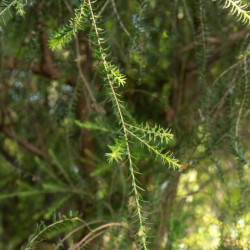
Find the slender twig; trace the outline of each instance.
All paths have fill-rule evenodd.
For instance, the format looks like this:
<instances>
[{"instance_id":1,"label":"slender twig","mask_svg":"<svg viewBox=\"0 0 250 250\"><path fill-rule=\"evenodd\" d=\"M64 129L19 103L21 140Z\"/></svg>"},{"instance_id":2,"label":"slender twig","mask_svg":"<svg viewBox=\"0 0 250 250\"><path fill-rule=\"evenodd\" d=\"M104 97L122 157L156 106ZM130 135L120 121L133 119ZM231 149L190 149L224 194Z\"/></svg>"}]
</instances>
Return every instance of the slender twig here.
<instances>
[{"instance_id":1,"label":"slender twig","mask_svg":"<svg viewBox=\"0 0 250 250\"><path fill-rule=\"evenodd\" d=\"M129 143L128 138L128 134L127 130L121 110L120 105L118 101L117 96L115 91L109 74L107 74L107 80L114 98L115 102L120 118L123 130L125 140L126 144L127 152L129 163L129 167L132 180L132 184L135 195L136 207L139 220L140 227L139 229L139 233L141 237L141 241L144 248L145 249L147 249L146 243L146 239L145 228L143 221L141 206L139 202L139 193L137 189L135 174L133 167L132 157L130 151ZM103 54L101 43L99 36L99 32L97 27L95 18L92 7L91 0L88 0L91 15L94 28L97 39L97 43L99 51L104 68L107 73L108 71L108 64Z\"/></svg>"},{"instance_id":2,"label":"slender twig","mask_svg":"<svg viewBox=\"0 0 250 250\"><path fill-rule=\"evenodd\" d=\"M93 231L92 230L90 227L90 225L102 222L104 221L98 220L100 221L96 221L87 223L83 221L84 224L76 228L69 233L61 240L60 241L56 246L54 249L54 250L58 250L64 241L65 241L71 236L75 233L84 228L87 227L89 231Z\"/></svg>"},{"instance_id":3,"label":"slender twig","mask_svg":"<svg viewBox=\"0 0 250 250\"><path fill-rule=\"evenodd\" d=\"M229 86L229 87L225 93L220 100L216 103L212 109L212 112L213 116L211 120L211 122L213 122L217 115L219 110L221 109L224 103L226 98L230 93L230 92L235 86L235 82L238 74L238 70L237 70Z\"/></svg>"},{"instance_id":4,"label":"slender twig","mask_svg":"<svg viewBox=\"0 0 250 250\"><path fill-rule=\"evenodd\" d=\"M203 4L202 1L203 0L199 0L199 7L200 15L201 31L202 42L203 50L203 63L202 68L203 66L202 72L203 70L202 75L203 73L202 77L205 84L206 80L205 76L206 66L206 42L205 31L204 20L204 16L202 4Z\"/></svg>"},{"instance_id":5,"label":"slender twig","mask_svg":"<svg viewBox=\"0 0 250 250\"><path fill-rule=\"evenodd\" d=\"M240 65L241 65L243 59L240 60L234 64L232 65L221 73L215 80L212 84L212 86L216 85L219 80L230 71Z\"/></svg>"},{"instance_id":6,"label":"slender twig","mask_svg":"<svg viewBox=\"0 0 250 250\"><path fill-rule=\"evenodd\" d=\"M130 127L143 132L144 133L148 133L148 130L145 129L140 127L131 125L132 124L125 123L126 125ZM164 135L167 136L167 135L169 136L168 139L169 140L173 138L173 134L169 133L172 131L168 130L164 130ZM163 135L162 134L162 133L156 131L155 130L154 135L159 136Z\"/></svg>"},{"instance_id":7,"label":"slender twig","mask_svg":"<svg viewBox=\"0 0 250 250\"><path fill-rule=\"evenodd\" d=\"M78 248L87 240L94 234L99 231L106 228L113 227L122 227L128 230L132 233L131 229L130 228L126 226L121 223L109 223L104 225L103 225L93 230L89 233L81 240L77 243L71 247L70 246L69 250L73 250Z\"/></svg>"},{"instance_id":8,"label":"slender twig","mask_svg":"<svg viewBox=\"0 0 250 250\"><path fill-rule=\"evenodd\" d=\"M15 0L12 2L5 8L0 12L0 17L2 15L7 11L13 6L17 3L17 0Z\"/></svg>"},{"instance_id":9,"label":"slender twig","mask_svg":"<svg viewBox=\"0 0 250 250\"><path fill-rule=\"evenodd\" d=\"M111 0L107 0L100 10L97 15L97 17L101 16L104 11L109 3L110 1Z\"/></svg>"},{"instance_id":10,"label":"slender twig","mask_svg":"<svg viewBox=\"0 0 250 250\"><path fill-rule=\"evenodd\" d=\"M66 6L66 7L71 14L72 14L73 16L74 12L70 5L67 1L68 0L63 0Z\"/></svg>"},{"instance_id":11,"label":"slender twig","mask_svg":"<svg viewBox=\"0 0 250 250\"><path fill-rule=\"evenodd\" d=\"M79 43L78 35L76 35L76 37L75 41L76 47L77 59L76 59L79 75L81 79L84 84L84 86L86 89L90 98L97 113L100 114L104 112L102 108L98 105L93 93L87 80L83 73L81 66L81 59L80 61L81 56L80 52Z\"/></svg>"},{"instance_id":12,"label":"slender twig","mask_svg":"<svg viewBox=\"0 0 250 250\"><path fill-rule=\"evenodd\" d=\"M83 73L81 66L81 59L82 57L80 51L79 40L78 35L76 35L75 42L76 51L77 57L76 61L79 75L81 79L84 84L84 86L86 89L92 102L95 109L98 114L100 114L104 112L103 108L98 105L95 97L86 78ZM71 14L74 14L74 12L67 0L64 0L64 2L67 8ZM84 0L82 6L82 8L83 10L86 0Z\"/></svg>"},{"instance_id":13,"label":"slender twig","mask_svg":"<svg viewBox=\"0 0 250 250\"><path fill-rule=\"evenodd\" d=\"M106 230L104 230L96 234L92 237L87 240L82 246L83 247L84 247L90 242L101 235L109 231L108 230L107 228Z\"/></svg>"},{"instance_id":14,"label":"slender twig","mask_svg":"<svg viewBox=\"0 0 250 250\"><path fill-rule=\"evenodd\" d=\"M238 148L239 130L239 125L242 114L242 113L245 103L247 97L248 81L248 69L246 60L246 56L244 56L244 65L245 81L245 86L243 100L242 100L238 115L236 125L236 129L235 133L236 137L235 144L236 148Z\"/></svg>"},{"instance_id":15,"label":"slender twig","mask_svg":"<svg viewBox=\"0 0 250 250\"><path fill-rule=\"evenodd\" d=\"M101 9L96 16L96 19L98 19L102 14L105 10L107 6L111 0L107 0L104 5L103 5ZM93 30L93 25L90 30L90 34L92 34ZM91 44L91 40L89 38L89 44Z\"/></svg>"},{"instance_id":16,"label":"slender twig","mask_svg":"<svg viewBox=\"0 0 250 250\"><path fill-rule=\"evenodd\" d=\"M73 222L79 222L83 223L85 222L81 219L77 217L73 218L67 219L65 219L57 221L53 223L46 227L42 230L29 242L29 246L33 246L32 245L44 232L53 227L64 222L70 221Z\"/></svg>"},{"instance_id":17,"label":"slender twig","mask_svg":"<svg viewBox=\"0 0 250 250\"><path fill-rule=\"evenodd\" d=\"M176 162L178 161L175 161L172 159L163 154L150 145L145 141L140 138L140 137L136 135L132 132L129 130L127 129L125 130L135 138L145 145L148 149L152 151L159 157L164 161L168 162L171 166L171 163L174 167L175 166L179 168L182 166Z\"/></svg>"},{"instance_id":18,"label":"slender twig","mask_svg":"<svg viewBox=\"0 0 250 250\"><path fill-rule=\"evenodd\" d=\"M131 38L131 35L123 23L117 10L116 5L114 0L111 0L113 9L116 15L121 27L129 38Z\"/></svg>"}]
</instances>

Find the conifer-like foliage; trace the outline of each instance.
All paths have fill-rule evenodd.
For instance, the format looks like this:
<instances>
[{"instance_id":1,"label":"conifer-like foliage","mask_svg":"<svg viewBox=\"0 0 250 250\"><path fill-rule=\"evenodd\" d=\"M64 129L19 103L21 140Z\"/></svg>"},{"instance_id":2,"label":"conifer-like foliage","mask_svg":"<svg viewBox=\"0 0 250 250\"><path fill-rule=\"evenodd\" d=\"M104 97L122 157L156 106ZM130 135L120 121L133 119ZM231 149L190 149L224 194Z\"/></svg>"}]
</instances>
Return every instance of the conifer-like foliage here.
<instances>
[{"instance_id":1,"label":"conifer-like foliage","mask_svg":"<svg viewBox=\"0 0 250 250\"><path fill-rule=\"evenodd\" d=\"M1 3L2 11L1 9L0 15L3 16L6 12L10 11L11 6L12 7L15 7L17 14L21 15L22 17L25 14L24 7L27 3L25 4L23 0L19 0L9 1L3 0Z\"/></svg>"},{"instance_id":2,"label":"conifer-like foliage","mask_svg":"<svg viewBox=\"0 0 250 250\"><path fill-rule=\"evenodd\" d=\"M58 216L58 219L57 216L54 216L53 221L54 222L50 225L46 226L42 220L40 223L41 224L38 224L35 232L31 235L29 237L27 245L25 248L27 250L33 249L35 245L38 242L47 238L49 234L53 234L53 230L55 234L56 233L59 233L57 232L61 230L62 226L63 228L69 226L73 227L75 222L82 223L84 222L82 220L75 216L74 217L72 211L69 216L70 217L66 217L64 214L63 219L60 213Z\"/></svg>"},{"instance_id":3,"label":"conifer-like foliage","mask_svg":"<svg viewBox=\"0 0 250 250\"><path fill-rule=\"evenodd\" d=\"M139 141L143 145L147 147L150 152L154 153L156 158L160 158L163 163L167 163L172 166L181 168L177 160L170 158L169 153L162 153L163 149L157 145L149 145L152 135L154 138L159 137L163 140L167 141L173 136L168 132L167 134L164 129L156 127L152 129L148 126L144 129L139 127L130 125L125 117L130 115L126 114L124 104L117 93L117 88L125 85L126 78L112 62L108 61L108 57L103 46L105 46L104 42L104 38L100 37L104 30L98 27L97 20L97 16L95 16L93 9L93 3L89 0L83 2L80 10L78 10L76 16L71 22L70 26L64 28L51 39L50 46L53 49L61 49L65 43L69 41L69 37L75 34L76 29L84 29L84 24L80 25L77 23L88 23L87 17L90 19L93 33L89 35L93 39L92 43L94 47L94 52L101 65L103 78L112 103L114 115L117 117L118 123L121 126L122 134L119 139L116 140L115 146L109 146L112 152L113 153L106 153L109 162L111 163L115 160L117 162L122 159L123 154L127 158L130 172L130 177L132 185L132 191L134 194L134 199L130 205L133 207L134 203L136 207L134 216L138 218L139 223L138 234L141 243L144 249L147 249L147 229L145 222L146 217L144 216L141 203L143 202L142 196L140 195L139 190L144 190L139 184L135 174L139 174L138 169L135 165L132 158L133 158L130 147L130 137L131 137ZM146 132L150 137L148 141L144 133L144 136L137 135L137 130Z\"/></svg>"},{"instance_id":4,"label":"conifer-like foliage","mask_svg":"<svg viewBox=\"0 0 250 250\"><path fill-rule=\"evenodd\" d=\"M243 1L239 0L226 0L223 8L228 9L226 8L230 8L230 14L233 15L240 21L244 24L246 24L250 25L250 11L248 10L249 4L243 3Z\"/></svg>"},{"instance_id":5,"label":"conifer-like foliage","mask_svg":"<svg viewBox=\"0 0 250 250\"><path fill-rule=\"evenodd\" d=\"M1 47L0 82L0 249L202 249L234 249L247 248L248 197L247 192L249 177L249 147L247 130L249 121L249 37L250 14L247 0L223 0L219 1L191 0L158 1L74 0L45 1L1 0L0 5Z\"/></svg>"}]
</instances>

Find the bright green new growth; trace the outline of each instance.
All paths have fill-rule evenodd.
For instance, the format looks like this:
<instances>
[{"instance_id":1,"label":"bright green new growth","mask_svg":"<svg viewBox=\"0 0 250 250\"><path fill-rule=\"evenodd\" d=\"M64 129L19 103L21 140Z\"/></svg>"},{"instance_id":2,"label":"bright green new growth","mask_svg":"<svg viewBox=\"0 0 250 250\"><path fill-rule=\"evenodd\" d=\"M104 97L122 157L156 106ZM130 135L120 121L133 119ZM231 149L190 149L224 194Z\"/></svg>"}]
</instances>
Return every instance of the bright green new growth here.
<instances>
[{"instance_id":1,"label":"bright green new growth","mask_svg":"<svg viewBox=\"0 0 250 250\"><path fill-rule=\"evenodd\" d=\"M17 14L21 15L22 17L25 13L25 12L23 8L25 7L26 3L25 4L23 0L15 0L11 2L9 1L3 0L0 7L2 7L3 8L1 12L0 11L0 16L3 16L6 12L10 10L11 7L15 7L15 8L17 12Z\"/></svg>"},{"instance_id":2,"label":"bright green new growth","mask_svg":"<svg viewBox=\"0 0 250 250\"><path fill-rule=\"evenodd\" d=\"M114 159L117 163L118 162L122 160L122 156L126 154L125 148L122 141L116 140L115 141L115 145L111 146L108 146L112 152L110 153L106 153L107 158L109 163L113 163Z\"/></svg>"},{"instance_id":3,"label":"bright green new growth","mask_svg":"<svg viewBox=\"0 0 250 250\"><path fill-rule=\"evenodd\" d=\"M225 0L225 3L223 8L228 9L226 8L231 8L230 13L232 15L236 16L236 18L244 24L250 25L250 12L248 9L247 11L248 5L243 3L242 0Z\"/></svg>"},{"instance_id":4,"label":"bright green new growth","mask_svg":"<svg viewBox=\"0 0 250 250\"><path fill-rule=\"evenodd\" d=\"M85 9L83 4L81 7L81 8L75 10L75 17L70 20L68 25L65 26L54 35L50 40L49 45L52 50L58 49L62 49L66 44L72 40L72 36L73 38L76 34L78 30L84 30L86 25L83 22L83 17L87 17L86 8Z\"/></svg>"}]
</instances>

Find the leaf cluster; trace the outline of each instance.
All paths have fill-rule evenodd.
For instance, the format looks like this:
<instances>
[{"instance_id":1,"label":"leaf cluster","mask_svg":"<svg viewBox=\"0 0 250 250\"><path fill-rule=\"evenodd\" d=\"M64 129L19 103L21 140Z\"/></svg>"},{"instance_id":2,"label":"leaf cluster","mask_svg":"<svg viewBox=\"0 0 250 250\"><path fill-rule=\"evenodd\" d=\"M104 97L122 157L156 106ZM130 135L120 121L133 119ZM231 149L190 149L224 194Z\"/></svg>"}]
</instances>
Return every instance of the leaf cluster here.
<instances>
[{"instance_id":1,"label":"leaf cluster","mask_svg":"<svg viewBox=\"0 0 250 250\"><path fill-rule=\"evenodd\" d=\"M239 21L240 21L244 24L250 25L250 11L248 10L249 4L244 4L242 0L225 0L224 3L225 1L223 8L225 9L230 8L230 14L235 16L238 20Z\"/></svg>"},{"instance_id":2,"label":"leaf cluster","mask_svg":"<svg viewBox=\"0 0 250 250\"><path fill-rule=\"evenodd\" d=\"M54 213L53 219L53 223L49 225L47 225L42 221L38 224L36 229L33 234L29 235L27 246L23 249L25 250L29 250L34 249L35 245L41 241L49 238L55 234L59 234L59 232L61 232L65 231L65 229L74 227L78 224L84 222L78 217L78 213L70 211L69 216L63 215L62 216L60 212L57 217Z\"/></svg>"},{"instance_id":3,"label":"leaf cluster","mask_svg":"<svg viewBox=\"0 0 250 250\"><path fill-rule=\"evenodd\" d=\"M69 24L68 24L64 26L51 37L49 43L49 47L53 50L57 49L60 50L64 48L66 44L70 42L76 35L79 30L85 30L88 26L87 22L86 22L88 15L88 9L84 1L80 7L79 9L75 9L74 11L75 16L69 20Z\"/></svg>"}]
</instances>

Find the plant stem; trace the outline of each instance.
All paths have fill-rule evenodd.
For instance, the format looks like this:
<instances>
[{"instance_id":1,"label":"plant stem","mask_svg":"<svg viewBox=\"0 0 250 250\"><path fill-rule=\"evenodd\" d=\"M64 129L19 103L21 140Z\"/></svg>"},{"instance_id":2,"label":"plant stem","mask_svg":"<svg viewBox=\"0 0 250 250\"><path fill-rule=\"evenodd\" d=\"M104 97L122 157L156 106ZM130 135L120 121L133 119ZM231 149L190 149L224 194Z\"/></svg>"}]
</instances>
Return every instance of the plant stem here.
<instances>
[{"instance_id":1,"label":"plant stem","mask_svg":"<svg viewBox=\"0 0 250 250\"><path fill-rule=\"evenodd\" d=\"M145 225L144 227L141 206L139 202L139 198L134 170L133 168L133 164L129 146L127 130L119 103L117 97L116 93L115 91L111 80L109 74L107 74L107 79L111 90L118 110L122 125L124 136L126 143L127 152L129 163L129 168L132 179L132 184L135 196L135 197L137 212L139 219L139 225L140 223L139 232L137 233L141 234L141 241L144 249L147 249L146 242ZM91 0L88 0L91 15L97 40L98 46L99 51L105 71L106 72L108 72L108 64L103 54L103 50L102 48L100 39L99 34L96 23L95 18L92 7Z\"/></svg>"}]
</instances>

